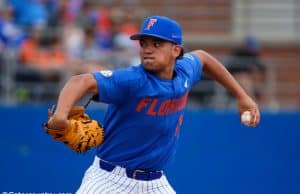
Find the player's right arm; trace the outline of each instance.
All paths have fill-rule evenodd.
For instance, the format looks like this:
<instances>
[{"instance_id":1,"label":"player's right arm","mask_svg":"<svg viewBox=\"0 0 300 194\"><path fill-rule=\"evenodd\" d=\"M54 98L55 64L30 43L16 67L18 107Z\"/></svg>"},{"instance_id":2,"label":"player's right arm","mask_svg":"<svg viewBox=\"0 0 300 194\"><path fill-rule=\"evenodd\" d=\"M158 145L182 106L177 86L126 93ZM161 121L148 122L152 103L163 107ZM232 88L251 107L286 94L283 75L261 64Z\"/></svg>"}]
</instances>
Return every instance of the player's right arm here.
<instances>
[{"instance_id":1,"label":"player's right arm","mask_svg":"<svg viewBox=\"0 0 300 194\"><path fill-rule=\"evenodd\" d=\"M98 94L98 91L97 82L93 75L90 73L86 73L88 74L82 74L73 76L69 79L60 92L58 99L56 110L53 116L49 119L48 124L49 128L56 129L62 129L67 127L68 125L68 120L67 118L69 113L71 109L75 104L78 101L86 94L89 93L94 94Z\"/></svg>"},{"instance_id":2,"label":"player's right arm","mask_svg":"<svg viewBox=\"0 0 300 194\"><path fill-rule=\"evenodd\" d=\"M202 50L197 50L193 52L195 52L202 62L202 68L203 72L207 73L212 79L217 81L218 82L226 88L237 98L238 102L238 108L241 115L244 111L250 111L252 116L251 126L257 126L260 120L260 114L258 106L254 101L246 92L234 78L227 70L223 65L221 62L220 62L214 57L208 53Z\"/></svg>"}]
</instances>

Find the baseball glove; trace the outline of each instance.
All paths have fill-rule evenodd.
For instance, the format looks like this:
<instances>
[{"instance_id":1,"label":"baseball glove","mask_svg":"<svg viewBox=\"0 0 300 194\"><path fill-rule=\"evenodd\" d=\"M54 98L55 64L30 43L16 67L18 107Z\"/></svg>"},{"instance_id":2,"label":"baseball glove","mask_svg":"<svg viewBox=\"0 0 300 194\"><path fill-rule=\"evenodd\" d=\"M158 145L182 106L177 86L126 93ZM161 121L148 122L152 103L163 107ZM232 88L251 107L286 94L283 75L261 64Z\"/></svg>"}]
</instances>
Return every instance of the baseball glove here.
<instances>
[{"instance_id":1,"label":"baseball glove","mask_svg":"<svg viewBox=\"0 0 300 194\"><path fill-rule=\"evenodd\" d=\"M57 141L62 142L68 146L71 149L78 153L83 153L99 145L103 142L104 138L104 130L102 126L95 120L90 119L88 115L85 112L85 108L82 106L74 106L71 110L68 117L69 123L68 128L60 130L48 128L48 123L44 124L44 128L45 132L49 134L51 137ZM53 113L53 110L49 110L49 117L50 119Z\"/></svg>"}]
</instances>

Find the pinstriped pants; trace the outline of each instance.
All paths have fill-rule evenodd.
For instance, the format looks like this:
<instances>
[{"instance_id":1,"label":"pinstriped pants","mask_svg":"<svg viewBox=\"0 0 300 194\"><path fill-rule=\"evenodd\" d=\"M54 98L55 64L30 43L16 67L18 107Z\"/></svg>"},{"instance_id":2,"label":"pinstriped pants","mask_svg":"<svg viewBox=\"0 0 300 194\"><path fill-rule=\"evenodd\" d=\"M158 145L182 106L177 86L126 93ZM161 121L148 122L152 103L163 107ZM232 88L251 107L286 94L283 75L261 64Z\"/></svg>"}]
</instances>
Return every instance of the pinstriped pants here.
<instances>
[{"instance_id":1,"label":"pinstriped pants","mask_svg":"<svg viewBox=\"0 0 300 194\"><path fill-rule=\"evenodd\" d=\"M161 178L149 181L137 180L127 177L125 169L118 166L111 172L105 171L99 167L99 158L95 157L93 164L87 169L81 183L80 187L76 193L79 194L123 194L175 194L175 193L164 174Z\"/></svg>"}]
</instances>

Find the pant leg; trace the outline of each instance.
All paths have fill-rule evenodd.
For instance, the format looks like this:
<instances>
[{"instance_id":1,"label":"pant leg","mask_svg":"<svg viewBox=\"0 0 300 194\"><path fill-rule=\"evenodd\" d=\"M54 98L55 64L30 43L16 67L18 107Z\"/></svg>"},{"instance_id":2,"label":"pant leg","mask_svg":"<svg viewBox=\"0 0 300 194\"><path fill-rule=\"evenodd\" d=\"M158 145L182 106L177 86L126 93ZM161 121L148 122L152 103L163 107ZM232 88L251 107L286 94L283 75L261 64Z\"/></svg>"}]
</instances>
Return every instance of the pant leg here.
<instances>
[{"instance_id":1,"label":"pant leg","mask_svg":"<svg viewBox=\"0 0 300 194\"><path fill-rule=\"evenodd\" d=\"M85 173L80 186L76 193L79 194L97 194L101 193L106 194L132 194L130 193L137 194L148 194L153 193L174 194L175 192L164 175L159 179L148 181L144 181L132 179L127 177L125 169L117 166L112 172L105 171L99 167L99 158L95 157L93 164L87 169Z\"/></svg>"},{"instance_id":2,"label":"pant leg","mask_svg":"<svg viewBox=\"0 0 300 194\"><path fill-rule=\"evenodd\" d=\"M165 175L164 175L159 179L158 179L150 181L139 181L139 184L137 190L139 194L174 194L176 193L172 187L169 183Z\"/></svg>"},{"instance_id":3,"label":"pant leg","mask_svg":"<svg viewBox=\"0 0 300 194\"><path fill-rule=\"evenodd\" d=\"M113 193L113 194L120 193L135 193L136 180L128 178L126 175L126 173L125 169L120 167L116 167L112 172L109 172L100 168L99 165L99 158L95 156L95 159L93 163L86 171L82 180L82 182L79 188L76 193L79 194L94 194L102 193L100 194Z\"/></svg>"}]
</instances>

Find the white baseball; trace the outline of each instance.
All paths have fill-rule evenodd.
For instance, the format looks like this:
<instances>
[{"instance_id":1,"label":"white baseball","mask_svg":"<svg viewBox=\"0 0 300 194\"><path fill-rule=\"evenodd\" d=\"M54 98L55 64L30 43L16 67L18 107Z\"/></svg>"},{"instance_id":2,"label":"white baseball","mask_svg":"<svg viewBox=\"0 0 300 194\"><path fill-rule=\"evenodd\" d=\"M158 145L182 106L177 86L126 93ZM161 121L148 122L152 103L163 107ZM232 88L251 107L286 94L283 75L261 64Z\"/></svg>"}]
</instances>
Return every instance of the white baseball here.
<instances>
[{"instance_id":1,"label":"white baseball","mask_svg":"<svg viewBox=\"0 0 300 194\"><path fill-rule=\"evenodd\" d=\"M241 121L244 123L249 123L251 120L251 115L250 111L246 111L242 113L241 117Z\"/></svg>"}]
</instances>

